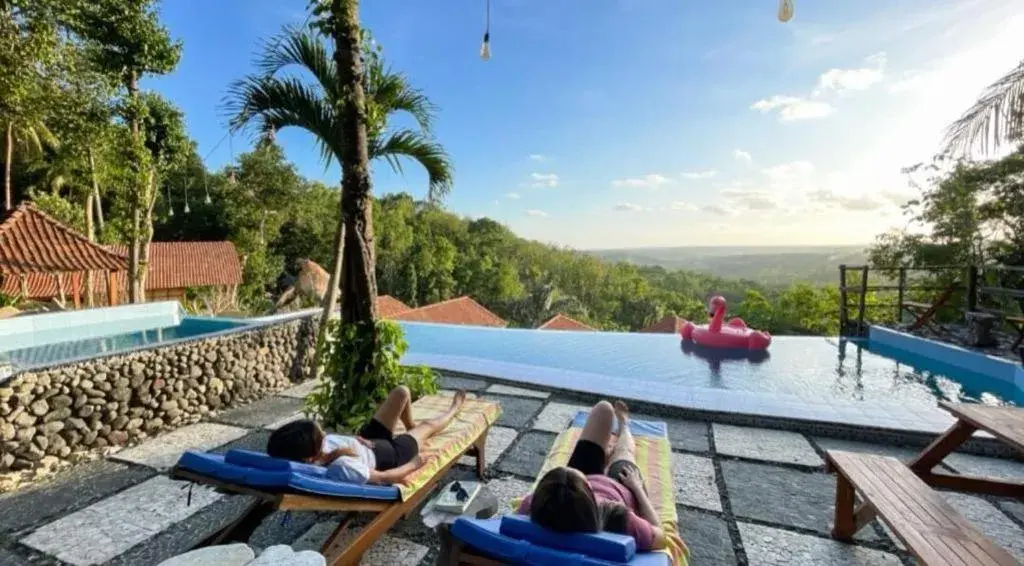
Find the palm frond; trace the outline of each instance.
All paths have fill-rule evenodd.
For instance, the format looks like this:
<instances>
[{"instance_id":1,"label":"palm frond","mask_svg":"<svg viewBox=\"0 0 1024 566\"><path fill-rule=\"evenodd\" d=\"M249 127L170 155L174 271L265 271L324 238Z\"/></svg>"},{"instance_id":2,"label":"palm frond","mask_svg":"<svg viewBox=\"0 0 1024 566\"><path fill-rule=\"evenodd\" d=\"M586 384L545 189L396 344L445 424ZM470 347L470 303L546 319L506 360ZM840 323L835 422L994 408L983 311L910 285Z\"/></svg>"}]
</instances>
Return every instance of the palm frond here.
<instances>
[{"instance_id":1,"label":"palm frond","mask_svg":"<svg viewBox=\"0 0 1024 566\"><path fill-rule=\"evenodd\" d=\"M303 68L312 74L323 90L328 100L338 100L338 80L336 67L333 58L321 40L309 31L289 26L278 35L265 42L262 53L255 62L256 67L266 75L273 76L285 69L293 66Z\"/></svg>"},{"instance_id":2,"label":"palm frond","mask_svg":"<svg viewBox=\"0 0 1024 566\"><path fill-rule=\"evenodd\" d=\"M406 112L414 118L421 129L427 134L431 131L437 108L421 91L412 87L405 75L385 67L380 60L369 60L364 75L364 84L366 88L366 98L369 103L377 107L381 115L385 116L397 112Z\"/></svg>"},{"instance_id":3,"label":"palm frond","mask_svg":"<svg viewBox=\"0 0 1024 566\"><path fill-rule=\"evenodd\" d=\"M288 127L298 127L313 134L322 158L327 165L333 160L340 160L342 139L340 124L333 107L319 92L294 77L280 78L269 76L250 76L231 84L224 105L232 116L229 123L232 130L239 131L256 122L262 132L275 131Z\"/></svg>"},{"instance_id":4,"label":"palm frond","mask_svg":"<svg viewBox=\"0 0 1024 566\"><path fill-rule=\"evenodd\" d=\"M401 159L409 159L415 161L425 169L428 175L428 199L432 202L439 202L451 191L454 170L450 157L439 143L419 132L404 129L389 133L383 139L370 139L369 155L370 159L383 158L397 173L402 173Z\"/></svg>"},{"instance_id":5,"label":"palm frond","mask_svg":"<svg viewBox=\"0 0 1024 566\"><path fill-rule=\"evenodd\" d=\"M975 104L946 130L946 144L947 150L963 153L968 153L976 147L986 154L991 149L997 149L1001 143L1020 141L1024 136L1024 60L1017 67L1001 78L987 87Z\"/></svg>"}]
</instances>

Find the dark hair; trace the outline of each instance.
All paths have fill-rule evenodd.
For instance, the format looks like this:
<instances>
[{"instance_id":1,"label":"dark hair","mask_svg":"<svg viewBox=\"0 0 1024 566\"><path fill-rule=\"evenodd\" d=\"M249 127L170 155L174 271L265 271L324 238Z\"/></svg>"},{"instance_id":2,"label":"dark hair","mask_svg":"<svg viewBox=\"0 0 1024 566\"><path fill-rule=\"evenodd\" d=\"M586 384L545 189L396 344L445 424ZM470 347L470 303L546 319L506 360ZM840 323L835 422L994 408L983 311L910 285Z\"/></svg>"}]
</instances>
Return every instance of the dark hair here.
<instances>
[{"instance_id":1,"label":"dark hair","mask_svg":"<svg viewBox=\"0 0 1024 566\"><path fill-rule=\"evenodd\" d=\"M550 530L566 533L579 532L591 533L605 531L626 534L627 511L623 505L610 502L597 502L588 483L584 477L564 467L558 467L547 472L538 483L533 495L530 507L530 519L535 523Z\"/></svg>"},{"instance_id":2,"label":"dark hair","mask_svg":"<svg viewBox=\"0 0 1024 566\"><path fill-rule=\"evenodd\" d=\"M321 448L317 445L318 429L316 423L311 420L305 419L288 423L273 432L269 437L266 450L268 455L272 457L286 459L294 461L304 461L318 454Z\"/></svg>"}]
</instances>

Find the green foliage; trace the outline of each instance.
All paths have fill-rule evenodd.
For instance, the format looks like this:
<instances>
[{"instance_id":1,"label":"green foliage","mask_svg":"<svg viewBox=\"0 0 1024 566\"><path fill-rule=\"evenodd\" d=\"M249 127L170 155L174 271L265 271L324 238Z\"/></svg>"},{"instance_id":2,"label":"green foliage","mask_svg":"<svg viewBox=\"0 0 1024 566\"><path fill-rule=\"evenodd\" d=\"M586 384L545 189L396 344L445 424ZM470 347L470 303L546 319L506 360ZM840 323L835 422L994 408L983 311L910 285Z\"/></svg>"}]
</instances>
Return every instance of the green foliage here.
<instances>
[{"instance_id":1,"label":"green foliage","mask_svg":"<svg viewBox=\"0 0 1024 566\"><path fill-rule=\"evenodd\" d=\"M85 213L82 207L75 204L57 195L44 193L35 195L32 200L38 208L63 223L81 232L85 232Z\"/></svg>"},{"instance_id":2,"label":"green foliage","mask_svg":"<svg viewBox=\"0 0 1024 566\"><path fill-rule=\"evenodd\" d=\"M438 392L437 379L430 369L422 366L400 366L399 362L407 347L401 327L390 321L379 321L373 326L362 323L344 323L339 320L330 320L327 325L324 343L318 349L318 366L324 370L316 390L307 398L307 410L321 417L326 426L357 430L371 418L390 390L400 385L408 386L414 398ZM356 371L357 360L372 357L371 371L362 373Z\"/></svg>"},{"instance_id":3,"label":"green foliage","mask_svg":"<svg viewBox=\"0 0 1024 566\"><path fill-rule=\"evenodd\" d=\"M10 307L17 308L22 304L23 300L23 296L20 294L14 295L10 295L0 292L0 308L6 307Z\"/></svg>"}]
</instances>

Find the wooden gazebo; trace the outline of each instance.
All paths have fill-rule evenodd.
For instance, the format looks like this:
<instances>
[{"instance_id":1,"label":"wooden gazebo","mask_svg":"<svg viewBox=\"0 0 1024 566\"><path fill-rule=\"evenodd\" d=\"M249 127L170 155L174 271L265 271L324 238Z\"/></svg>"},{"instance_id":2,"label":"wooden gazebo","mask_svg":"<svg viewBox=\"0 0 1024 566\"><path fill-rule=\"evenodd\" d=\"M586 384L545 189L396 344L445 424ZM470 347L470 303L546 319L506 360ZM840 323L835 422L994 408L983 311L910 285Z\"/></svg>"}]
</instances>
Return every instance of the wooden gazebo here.
<instances>
[{"instance_id":1,"label":"wooden gazebo","mask_svg":"<svg viewBox=\"0 0 1024 566\"><path fill-rule=\"evenodd\" d=\"M91 272L105 276L110 305L118 304L118 272L127 271L127 258L90 241L83 235L46 214L29 202L21 204L0 221L0 292L32 299L45 299L70 295L76 308L80 308L84 290L84 275Z\"/></svg>"}]
</instances>

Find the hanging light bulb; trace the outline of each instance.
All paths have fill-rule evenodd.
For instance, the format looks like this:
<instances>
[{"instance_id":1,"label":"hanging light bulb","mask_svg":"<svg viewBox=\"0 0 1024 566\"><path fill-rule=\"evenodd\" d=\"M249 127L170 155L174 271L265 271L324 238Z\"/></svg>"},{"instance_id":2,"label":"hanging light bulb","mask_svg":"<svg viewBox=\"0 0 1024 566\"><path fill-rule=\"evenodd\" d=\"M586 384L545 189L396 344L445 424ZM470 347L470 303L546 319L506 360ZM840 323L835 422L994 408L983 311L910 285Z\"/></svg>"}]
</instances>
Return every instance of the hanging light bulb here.
<instances>
[{"instance_id":1,"label":"hanging light bulb","mask_svg":"<svg viewBox=\"0 0 1024 566\"><path fill-rule=\"evenodd\" d=\"M190 209L188 199L188 186L186 183L184 190L184 207L183 211L186 215L190 213Z\"/></svg>"},{"instance_id":2,"label":"hanging light bulb","mask_svg":"<svg viewBox=\"0 0 1024 566\"><path fill-rule=\"evenodd\" d=\"M235 172L233 168L232 168L229 173L229 183L234 186L237 182Z\"/></svg>"},{"instance_id":3,"label":"hanging light bulb","mask_svg":"<svg viewBox=\"0 0 1024 566\"><path fill-rule=\"evenodd\" d=\"M784 23L789 21L792 17L794 12L793 0L780 0L778 12L778 17L779 21Z\"/></svg>"},{"instance_id":4,"label":"hanging light bulb","mask_svg":"<svg viewBox=\"0 0 1024 566\"><path fill-rule=\"evenodd\" d=\"M489 38L490 10L490 0L486 0L486 18L485 31L480 51L480 56L483 61L489 61L491 56Z\"/></svg>"},{"instance_id":5,"label":"hanging light bulb","mask_svg":"<svg viewBox=\"0 0 1024 566\"><path fill-rule=\"evenodd\" d=\"M169 185L167 185L167 189L168 211L169 211L168 216L173 218L174 214L173 204L171 200L171 196L170 189Z\"/></svg>"},{"instance_id":6,"label":"hanging light bulb","mask_svg":"<svg viewBox=\"0 0 1024 566\"><path fill-rule=\"evenodd\" d=\"M205 166L204 167L203 175L204 179L205 199L205 203L209 205L212 201L209 191L208 182L208 178L206 173Z\"/></svg>"}]
</instances>

